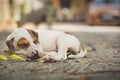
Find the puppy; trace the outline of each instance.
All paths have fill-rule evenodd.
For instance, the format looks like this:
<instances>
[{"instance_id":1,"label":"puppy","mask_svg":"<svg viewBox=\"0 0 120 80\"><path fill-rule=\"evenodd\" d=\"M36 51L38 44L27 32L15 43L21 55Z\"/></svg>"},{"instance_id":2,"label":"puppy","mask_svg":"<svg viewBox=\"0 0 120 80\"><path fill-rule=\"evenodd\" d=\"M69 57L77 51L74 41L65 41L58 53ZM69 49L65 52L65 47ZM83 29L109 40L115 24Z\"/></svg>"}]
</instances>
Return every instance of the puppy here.
<instances>
[{"instance_id":1,"label":"puppy","mask_svg":"<svg viewBox=\"0 0 120 80\"><path fill-rule=\"evenodd\" d=\"M80 42L74 35L68 34L64 32L60 31L44 30L29 29L23 28L19 28L15 29L8 37L7 36L6 43L8 47L11 52L15 52L15 53L24 55L28 57L29 58L37 58L41 57L45 58L49 60L49 59L56 60L66 60L68 58L76 58L83 57L85 56L84 49ZM67 52L76 53L80 53L76 55L73 54L67 55Z\"/></svg>"}]
</instances>

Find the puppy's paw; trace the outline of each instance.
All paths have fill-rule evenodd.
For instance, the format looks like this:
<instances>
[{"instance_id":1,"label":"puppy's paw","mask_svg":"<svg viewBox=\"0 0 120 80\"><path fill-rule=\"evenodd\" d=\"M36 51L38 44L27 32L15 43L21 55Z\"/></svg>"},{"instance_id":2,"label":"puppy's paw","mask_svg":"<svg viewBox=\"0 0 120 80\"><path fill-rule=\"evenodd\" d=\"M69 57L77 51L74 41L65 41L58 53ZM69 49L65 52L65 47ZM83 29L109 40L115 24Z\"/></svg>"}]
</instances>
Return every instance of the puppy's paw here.
<instances>
[{"instance_id":1,"label":"puppy's paw","mask_svg":"<svg viewBox=\"0 0 120 80\"><path fill-rule=\"evenodd\" d=\"M50 59L58 61L62 61L67 59L67 55L65 54L59 54L53 51L54 52L45 52L43 56L41 57L47 59L48 60L52 60Z\"/></svg>"},{"instance_id":2,"label":"puppy's paw","mask_svg":"<svg viewBox=\"0 0 120 80\"><path fill-rule=\"evenodd\" d=\"M67 59L67 56L61 55L57 55L59 54L52 56L51 58L58 61L63 61Z\"/></svg>"}]
</instances>

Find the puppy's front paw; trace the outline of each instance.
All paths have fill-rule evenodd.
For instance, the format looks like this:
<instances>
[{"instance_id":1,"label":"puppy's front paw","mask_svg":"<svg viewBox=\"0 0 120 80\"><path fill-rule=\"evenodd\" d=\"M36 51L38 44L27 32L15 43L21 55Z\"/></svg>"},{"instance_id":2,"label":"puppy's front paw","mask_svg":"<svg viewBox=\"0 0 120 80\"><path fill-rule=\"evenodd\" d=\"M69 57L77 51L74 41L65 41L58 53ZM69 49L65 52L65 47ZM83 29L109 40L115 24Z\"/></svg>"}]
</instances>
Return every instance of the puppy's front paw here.
<instances>
[{"instance_id":1,"label":"puppy's front paw","mask_svg":"<svg viewBox=\"0 0 120 80\"><path fill-rule=\"evenodd\" d=\"M62 61L67 59L67 56L61 55L57 55L59 54L52 56L51 58L58 61Z\"/></svg>"},{"instance_id":2,"label":"puppy's front paw","mask_svg":"<svg viewBox=\"0 0 120 80\"><path fill-rule=\"evenodd\" d=\"M67 59L67 55L65 54L59 54L55 52L48 52L44 53L44 55L42 57L48 60L52 60L50 59L58 61L65 60Z\"/></svg>"}]
</instances>

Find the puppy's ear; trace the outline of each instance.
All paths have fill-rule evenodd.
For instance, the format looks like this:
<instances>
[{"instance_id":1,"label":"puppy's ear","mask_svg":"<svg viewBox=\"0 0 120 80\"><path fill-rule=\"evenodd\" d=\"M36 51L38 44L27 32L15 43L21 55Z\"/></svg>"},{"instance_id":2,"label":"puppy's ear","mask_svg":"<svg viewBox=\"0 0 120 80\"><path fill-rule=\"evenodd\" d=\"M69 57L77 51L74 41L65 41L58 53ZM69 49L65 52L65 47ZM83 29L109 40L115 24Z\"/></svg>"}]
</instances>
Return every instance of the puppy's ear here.
<instances>
[{"instance_id":1,"label":"puppy's ear","mask_svg":"<svg viewBox=\"0 0 120 80\"><path fill-rule=\"evenodd\" d=\"M38 33L34 31L31 29L27 29L28 33L30 34L32 38L34 43L37 44L39 43L38 38Z\"/></svg>"},{"instance_id":2,"label":"puppy's ear","mask_svg":"<svg viewBox=\"0 0 120 80\"><path fill-rule=\"evenodd\" d=\"M13 44L14 38L11 39L6 41L6 45L7 45L11 53L12 52L14 51L14 45Z\"/></svg>"}]
</instances>

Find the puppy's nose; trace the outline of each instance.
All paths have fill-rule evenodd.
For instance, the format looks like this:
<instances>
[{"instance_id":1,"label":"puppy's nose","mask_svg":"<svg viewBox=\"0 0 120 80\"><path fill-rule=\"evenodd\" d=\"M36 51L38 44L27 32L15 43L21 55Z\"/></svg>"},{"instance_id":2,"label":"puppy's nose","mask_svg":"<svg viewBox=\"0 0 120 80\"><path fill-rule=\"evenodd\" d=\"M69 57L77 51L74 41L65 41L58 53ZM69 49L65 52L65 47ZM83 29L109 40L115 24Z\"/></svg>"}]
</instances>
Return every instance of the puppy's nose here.
<instances>
[{"instance_id":1,"label":"puppy's nose","mask_svg":"<svg viewBox=\"0 0 120 80\"><path fill-rule=\"evenodd\" d=\"M38 55L38 51L36 50L32 52L32 55Z\"/></svg>"},{"instance_id":2,"label":"puppy's nose","mask_svg":"<svg viewBox=\"0 0 120 80\"><path fill-rule=\"evenodd\" d=\"M36 59L40 58L40 57L37 50L36 50L32 52L32 56L31 59L34 60L32 59Z\"/></svg>"}]
</instances>

